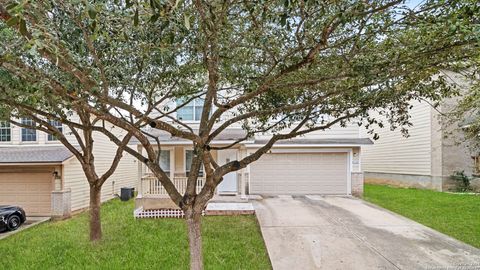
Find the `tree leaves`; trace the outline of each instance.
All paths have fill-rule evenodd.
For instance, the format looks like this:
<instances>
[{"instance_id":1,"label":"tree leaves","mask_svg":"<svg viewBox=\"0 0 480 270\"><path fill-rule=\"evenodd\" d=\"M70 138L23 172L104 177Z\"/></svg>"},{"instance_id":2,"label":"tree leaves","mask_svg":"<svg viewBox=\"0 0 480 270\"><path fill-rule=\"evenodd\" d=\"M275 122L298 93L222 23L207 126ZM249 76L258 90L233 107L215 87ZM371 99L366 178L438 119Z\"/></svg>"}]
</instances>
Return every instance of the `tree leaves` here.
<instances>
[{"instance_id":1,"label":"tree leaves","mask_svg":"<svg viewBox=\"0 0 480 270\"><path fill-rule=\"evenodd\" d=\"M139 13L138 9L139 8L135 9L134 20L134 26L138 26L139 22Z\"/></svg>"},{"instance_id":2,"label":"tree leaves","mask_svg":"<svg viewBox=\"0 0 480 270\"><path fill-rule=\"evenodd\" d=\"M10 27L18 27L19 31L22 35L27 36L28 34L28 32L26 22L23 18L21 18L18 16L13 16L5 23Z\"/></svg>"},{"instance_id":3,"label":"tree leaves","mask_svg":"<svg viewBox=\"0 0 480 270\"><path fill-rule=\"evenodd\" d=\"M19 30L22 35L27 36L28 34L28 32L26 22L24 19L21 19L19 25Z\"/></svg>"},{"instance_id":4,"label":"tree leaves","mask_svg":"<svg viewBox=\"0 0 480 270\"><path fill-rule=\"evenodd\" d=\"M97 15L97 12L93 6L88 6L88 14L90 18L90 19L95 20Z\"/></svg>"},{"instance_id":5,"label":"tree leaves","mask_svg":"<svg viewBox=\"0 0 480 270\"><path fill-rule=\"evenodd\" d=\"M190 16L187 14L185 14L184 17L184 24L186 29L189 30L190 30Z\"/></svg>"},{"instance_id":6,"label":"tree leaves","mask_svg":"<svg viewBox=\"0 0 480 270\"><path fill-rule=\"evenodd\" d=\"M125 8L127 9L131 7L135 4L135 2L131 0L126 0L126 4Z\"/></svg>"},{"instance_id":7,"label":"tree leaves","mask_svg":"<svg viewBox=\"0 0 480 270\"><path fill-rule=\"evenodd\" d=\"M159 97L175 82L174 97L190 96L202 92L206 84L208 68L205 64L205 56L217 60L219 82L217 88L227 88L219 97L221 102L229 102L233 97L256 92L261 85L268 85L268 90L235 108L241 111L260 111L309 102L323 95L332 95L327 101L317 104L311 122L321 118L320 114L340 115L342 111L360 109L365 113L372 108L385 109L396 123L408 123L408 118L399 116L409 112L404 103L410 99L421 97L437 100L452 91L434 83L424 83L441 68L452 67L452 62L474 53L466 46L456 46L457 41L470 42L475 34L469 16L476 16L468 3L460 3L466 12L438 1L429 1L423 13L404 12L400 6L381 9L385 1L352 3L348 1L304 1L286 0L251 2L234 2L229 5L203 2L206 22L201 17L197 6L190 2L177 1L83 1L58 3L54 0L47 4L40 2L25 6L25 12L41 16L46 9L52 15L41 17L36 25L21 20L23 11L16 11L6 25L23 35L30 31L34 38L13 49L15 42L0 41L8 49L11 62L28 60L31 65L44 70L46 74L67 85L69 89L82 89L77 77L61 69L55 63L68 62L92 81L93 86L86 92L78 91L78 96L90 99L102 91L100 86L107 85L119 96L124 97L122 91L131 92L144 104ZM271 119L286 119L277 127L286 127L306 114L304 110L267 115L250 120L260 129ZM48 49L54 56L49 61L37 52L42 48ZM364 12L381 8L371 16ZM91 44L84 38L85 32L89 36ZM337 89L340 94L331 94L332 89ZM94 46L95 58L89 46ZM305 59L312 52L312 58Z\"/></svg>"},{"instance_id":8,"label":"tree leaves","mask_svg":"<svg viewBox=\"0 0 480 270\"><path fill-rule=\"evenodd\" d=\"M177 9L182 1L183 0L175 0L175 2L172 8L172 10L173 10Z\"/></svg>"},{"instance_id":9,"label":"tree leaves","mask_svg":"<svg viewBox=\"0 0 480 270\"><path fill-rule=\"evenodd\" d=\"M160 17L161 16L157 13L156 13L152 15L150 19L151 24L152 23L155 23Z\"/></svg>"},{"instance_id":10,"label":"tree leaves","mask_svg":"<svg viewBox=\"0 0 480 270\"><path fill-rule=\"evenodd\" d=\"M12 16L9 20L8 19L6 23L8 27L9 25L10 27L15 26L17 25L20 19L16 16Z\"/></svg>"}]
</instances>

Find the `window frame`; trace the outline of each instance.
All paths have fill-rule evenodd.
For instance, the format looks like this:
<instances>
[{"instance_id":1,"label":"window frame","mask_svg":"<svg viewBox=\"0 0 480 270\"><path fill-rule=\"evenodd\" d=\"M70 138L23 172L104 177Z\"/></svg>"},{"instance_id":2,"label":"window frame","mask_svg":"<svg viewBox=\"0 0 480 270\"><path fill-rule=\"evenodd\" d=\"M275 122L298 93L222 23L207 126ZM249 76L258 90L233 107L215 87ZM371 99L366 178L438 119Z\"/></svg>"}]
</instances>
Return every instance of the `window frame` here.
<instances>
[{"instance_id":1,"label":"window frame","mask_svg":"<svg viewBox=\"0 0 480 270\"><path fill-rule=\"evenodd\" d=\"M22 127L20 136L21 135L20 139L22 143L33 143L38 141L38 137L37 130L35 129L26 128ZM21 120L20 120L23 125L32 125L36 123L30 118L21 118ZM34 136L34 140L24 140L24 136L28 136L26 135ZM33 131L32 133L28 134L26 132L29 131ZM27 122L31 122L32 123L27 123Z\"/></svg>"},{"instance_id":2,"label":"window frame","mask_svg":"<svg viewBox=\"0 0 480 270\"><path fill-rule=\"evenodd\" d=\"M10 122L8 121L0 121L0 143L8 143L12 142L12 126ZM8 140L3 140L3 138L8 138ZM5 135L4 133L5 131Z\"/></svg>"},{"instance_id":3,"label":"window frame","mask_svg":"<svg viewBox=\"0 0 480 270\"><path fill-rule=\"evenodd\" d=\"M63 135L63 123L59 122L61 121L53 120L48 120L48 123L53 126L57 128ZM47 139L46 137L47 142L57 142L59 141L57 137L55 137L55 135L47 133ZM59 124L60 125L55 125L55 124Z\"/></svg>"},{"instance_id":4,"label":"window frame","mask_svg":"<svg viewBox=\"0 0 480 270\"><path fill-rule=\"evenodd\" d=\"M181 121L188 122L199 122L201 121L201 117L203 110L205 100L202 98L196 98L191 101L181 108L177 110L176 118ZM187 108L191 108L192 112L192 118L190 119L186 119L180 118L180 116L181 112ZM180 105L184 103L181 99L177 99L179 100L176 100L176 106ZM198 112L198 116L197 113L197 108L201 108Z\"/></svg>"},{"instance_id":5,"label":"window frame","mask_svg":"<svg viewBox=\"0 0 480 270\"><path fill-rule=\"evenodd\" d=\"M167 154L166 154L168 158L168 170L166 170L163 168L162 167L162 157L160 156L159 161L159 165L162 170L168 175L170 175L171 171L171 166L172 162L171 157L171 150L169 149L163 149L160 151L160 155L161 155L164 153L169 153ZM158 155L159 150L155 150L156 154Z\"/></svg>"},{"instance_id":6,"label":"window frame","mask_svg":"<svg viewBox=\"0 0 480 270\"><path fill-rule=\"evenodd\" d=\"M190 170L188 169L187 162L187 152L191 152L192 154L192 162L193 160L193 149L185 149L184 147L184 160L185 174L187 178L189 175ZM198 177L203 177L205 176L205 172L203 164L202 164L200 168ZM191 168L191 163L190 166Z\"/></svg>"}]
</instances>

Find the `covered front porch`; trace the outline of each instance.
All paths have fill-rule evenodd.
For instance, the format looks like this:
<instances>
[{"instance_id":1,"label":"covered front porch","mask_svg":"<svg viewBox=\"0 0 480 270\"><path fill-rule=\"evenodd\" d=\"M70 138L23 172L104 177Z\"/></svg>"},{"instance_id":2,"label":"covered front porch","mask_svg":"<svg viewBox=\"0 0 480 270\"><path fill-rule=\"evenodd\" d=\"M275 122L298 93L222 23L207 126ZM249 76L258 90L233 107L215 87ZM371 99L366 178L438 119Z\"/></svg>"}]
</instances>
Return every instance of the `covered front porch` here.
<instances>
[{"instance_id":1,"label":"covered front porch","mask_svg":"<svg viewBox=\"0 0 480 270\"><path fill-rule=\"evenodd\" d=\"M170 177L177 189L181 194L185 193L193 155L193 148L189 145L162 145L160 153L160 166ZM145 164L139 162L138 169L139 180L138 189L138 194L136 200L136 206L144 210L165 209L179 209L170 199L165 189L158 179L152 174ZM214 199L221 200L220 197L228 198L231 201L241 201L246 198L246 183L248 175L246 168L226 175L216 190ZM239 148L224 150L212 150L212 156L217 164L222 165L233 160L237 160L246 154L246 149ZM197 180L197 192L200 192L205 183L203 167ZM141 152L141 145L139 149Z\"/></svg>"}]
</instances>

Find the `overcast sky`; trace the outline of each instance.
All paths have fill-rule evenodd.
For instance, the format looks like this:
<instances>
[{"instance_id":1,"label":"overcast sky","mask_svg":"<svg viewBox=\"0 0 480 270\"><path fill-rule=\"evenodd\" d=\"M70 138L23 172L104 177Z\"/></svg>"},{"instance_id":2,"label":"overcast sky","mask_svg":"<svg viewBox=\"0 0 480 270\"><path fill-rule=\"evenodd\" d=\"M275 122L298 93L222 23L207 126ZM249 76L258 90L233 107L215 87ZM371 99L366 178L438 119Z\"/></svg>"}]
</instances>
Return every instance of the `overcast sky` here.
<instances>
[{"instance_id":1,"label":"overcast sky","mask_svg":"<svg viewBox=\"0 0 480 270\"><path fill-rule=\"evenodd\" d=\"M414 8L415 7L421 3L425 1L426 0L407 0L406 3L406 5L410 7L410 8Z\"/></svg>"}]
</instances>

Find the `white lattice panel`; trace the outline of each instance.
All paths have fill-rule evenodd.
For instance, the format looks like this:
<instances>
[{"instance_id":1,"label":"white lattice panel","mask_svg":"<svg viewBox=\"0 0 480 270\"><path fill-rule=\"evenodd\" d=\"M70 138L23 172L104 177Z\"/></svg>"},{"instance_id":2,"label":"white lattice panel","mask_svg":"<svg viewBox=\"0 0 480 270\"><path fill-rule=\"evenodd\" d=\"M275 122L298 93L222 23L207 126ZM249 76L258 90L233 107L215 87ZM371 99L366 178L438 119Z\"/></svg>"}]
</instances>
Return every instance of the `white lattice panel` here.
<instances>
[{"instance_id":1,"label":"white lattice panel","mask_svg":"<svg viewBox=\"0 0 480 270\"><path fill-rule=\"evenodd\" d=\"M182 210L178 209L164 209L144 210L143 208L139 208L134 211L134 217L137 218L184 218L184 213ZM201 215L205 215L205 211L203 211Z\"/></svg>"}]
</instances>

